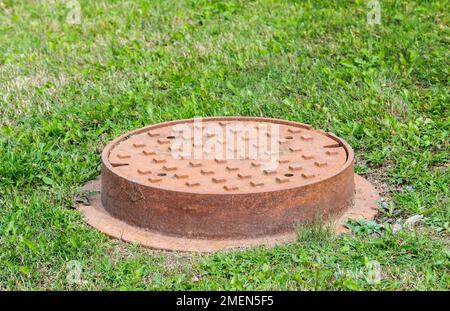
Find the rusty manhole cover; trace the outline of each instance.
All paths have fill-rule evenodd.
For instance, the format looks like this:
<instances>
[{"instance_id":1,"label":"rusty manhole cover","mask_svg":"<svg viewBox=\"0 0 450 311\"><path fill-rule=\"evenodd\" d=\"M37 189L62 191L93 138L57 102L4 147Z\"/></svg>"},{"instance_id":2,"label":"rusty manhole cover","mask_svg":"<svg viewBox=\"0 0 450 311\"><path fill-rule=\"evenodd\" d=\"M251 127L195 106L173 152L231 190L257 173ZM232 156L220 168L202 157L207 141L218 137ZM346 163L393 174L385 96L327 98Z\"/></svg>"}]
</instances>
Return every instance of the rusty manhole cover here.
<instances>
[{"instance_id":1,"label":"rusty manhole cover","mask_svg":"<svg viewBox=\"0 0 450 311\"><path fill-rule=\"evenodd\" d=\"M345 141L332 134L317 130L306 124L274 119L235 117L220 117L172 121L151 126L128 133L108 144L101 155L103 163L101 181L90 183L87 188L100 191L100 195L91 196L91 206L80 206L89 224L110 235L128 241L135 241L152 248L187 251L214 251L222 249L288 242L295 239L295 224L300 223L309 223L318 218L329 221L335 221L337 230L343 231L342 222L350 218L374 218L376 211L378 196L372 185L353 172L353 151Z\"/></svg>"}]
</instances>

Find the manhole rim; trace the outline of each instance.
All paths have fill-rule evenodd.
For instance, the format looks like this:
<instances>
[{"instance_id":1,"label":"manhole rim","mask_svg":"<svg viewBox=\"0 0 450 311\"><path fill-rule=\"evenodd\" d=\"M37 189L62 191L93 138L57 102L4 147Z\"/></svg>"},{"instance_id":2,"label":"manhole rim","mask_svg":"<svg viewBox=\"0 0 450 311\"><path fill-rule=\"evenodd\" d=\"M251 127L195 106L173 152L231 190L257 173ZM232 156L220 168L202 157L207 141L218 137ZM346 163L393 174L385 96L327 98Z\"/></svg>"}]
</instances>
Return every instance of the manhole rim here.
<instances>
[{"instance_id":1,"label":"manhole rim","mask_svg":"<svg viewBox=\"0 0 450 311\"><path fill-rule=\"evenodd\" d=\"M269 248L294 242L298 236L294 227L293 231L250 238L203 239L186 237L179 237L168 235L163 232L157 232L134 226L121 219L116 218L107 211L101 201L101 175L97 179L87 182L83 187L84 191L90 192L88 205L81 203L77 204L77 209L82 213L88 225L113 238L132 243L137 243L144 247L158 251L213 253L219 251L238 251L251 249L262 246ZM355 181L355 191L356 195L352 204L349 209L327 222L331 225L336 234L344 234L350 232L344 225L346 221L354 219L374 219L378 212L380 196L375 186L362 176L354 173Z\"/></svg>"},{"instance_id":2,"label":"manhole rim","mask_svg":"<svg viewBox=\"0 0 450 311\"><path fill-rule=\"evenodd\" d=\"M135 135L141 134L152 129L171 126L182 123L192 123L196 118L206 122L211 121L249 121L273 123L303 128L325 136L339 143L344 149L347 155L346 161L332 174L312 181L306 182L301 185L285 186L279 189L256 189L252 191L245 191L237 193L213 193L214 196L222 196L226 197L262 193L272 193L288 191L301 188L308 188L323 182L337 177L345 173L354 164L354 152L350 145L343 139L337 136L333 133L315 129L310 125L299 122L272 118L239 116L226 116L222 117L203 117L183 119L162 122L150 125L127 132L113 140L108 142L104 148L101 156L102 162L102 166L107 169L109 174L113 174L117 178L121 178L134 185L152 189L163 190L169 193L192 194L199 196L205 195L208 196L212 194L192 191L187 191L172 189L145 184L122 176L117 173L109 160L109 156L114 147L120 143Z\"/></svg>"}]
</instances>

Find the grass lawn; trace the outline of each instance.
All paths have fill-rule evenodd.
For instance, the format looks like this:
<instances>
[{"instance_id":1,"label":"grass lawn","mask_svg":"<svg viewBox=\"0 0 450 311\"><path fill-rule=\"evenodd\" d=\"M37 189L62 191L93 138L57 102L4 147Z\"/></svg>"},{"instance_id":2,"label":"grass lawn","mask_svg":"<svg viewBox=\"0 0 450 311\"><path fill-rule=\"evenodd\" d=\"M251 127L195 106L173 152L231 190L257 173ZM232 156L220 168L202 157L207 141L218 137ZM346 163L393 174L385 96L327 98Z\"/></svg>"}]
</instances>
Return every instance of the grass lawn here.
<instances>
[{"instance_id":1,"label":"grass lawn","mask_svg":"<svg viewBox=\"0 0 450 311\"><path fill-rule=\"evenodd\" d=\"M81 24L68 24L67 15L76 8L76 1L52 0L29 1L0 0L0 289L194 289L381 290L450 289L449 134L450 130L449 71L449 1L403 1L381 0L381 25L368 25L366 16L371 10L364 1L142 1L80 1ZM356 171L375 183L385 199L376 222L351 223L353 234L336 236L319 227L301 229L297 242L283 246L209 255L160 252L110 239L85 224L80 213L73 208L79 187L100 174L100 152L107 142L125 131L172 119L221 115L265 116L303 122L340 135L355 148ZM425 217L413 230L392 231L392 224L417 214ZM367 277L367 265L374 260L380 264L381 279L375 282ZM69 281L74 273L80 276L80 282Z\"/></svg>"}]
</instances>

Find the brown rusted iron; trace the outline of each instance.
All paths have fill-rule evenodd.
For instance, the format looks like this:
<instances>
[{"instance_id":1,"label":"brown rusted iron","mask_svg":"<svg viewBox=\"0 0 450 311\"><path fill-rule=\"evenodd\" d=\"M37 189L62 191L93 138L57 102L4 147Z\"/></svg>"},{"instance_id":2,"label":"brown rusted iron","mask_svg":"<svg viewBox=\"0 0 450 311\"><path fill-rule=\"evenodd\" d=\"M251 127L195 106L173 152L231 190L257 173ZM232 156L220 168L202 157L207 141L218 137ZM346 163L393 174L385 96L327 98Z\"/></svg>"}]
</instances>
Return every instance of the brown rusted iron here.
<instances>
[{"instance_id":1,"label":"brown rusted iron","mask_svg":"<svg viewBox=\"0 0 450 311\"><path fill-rule=\"evenodd\" d=\"M154 125L127 133L107 145L102 154L101 203L102 216L120 222L130 231L142 230L140 239L136 233L134 240L153 239L141 237L148 234L161 243L142 243L155 248L208 251L224 248L264 244L264 241L284 242L292 238L296 223L306 224L318 219L329 220L342 218L345 212L355 207L355 175L353 171L353 151L347 143L333 134L314 129L309 125L283 120L246 117L217 117L174 121ZM103 218L103 226L99 222L93 227L108 227ZM183 239L192 244L178 247ZM211 247L200 247L201 241L208 243ZM374 204L368 204L371 210L375 210ZM375 193L370 199L376 199Z\"/></svg>"}]
</instances>

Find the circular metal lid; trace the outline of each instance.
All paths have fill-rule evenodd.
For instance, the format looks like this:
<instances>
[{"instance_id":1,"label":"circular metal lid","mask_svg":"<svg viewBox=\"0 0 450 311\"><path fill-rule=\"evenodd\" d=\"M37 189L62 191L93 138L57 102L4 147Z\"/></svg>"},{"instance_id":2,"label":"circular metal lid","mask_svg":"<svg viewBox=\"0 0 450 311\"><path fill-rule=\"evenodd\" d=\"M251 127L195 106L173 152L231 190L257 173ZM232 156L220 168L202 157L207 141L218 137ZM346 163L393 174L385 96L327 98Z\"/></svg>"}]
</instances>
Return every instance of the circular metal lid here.
<instances>
[{"instance_id":1,"label":"circular metal lid","mask_svg":"<svg viewBox=\"0 0 450 311\"><path fill-rule=\"evenodd\" d=\"M288 122L282 123L270 119L244 118L206 118L164 123L130 133L117 141L110 150L107 159L114 173L122 177L142 185L168 190L197 193L217 194L246 193L283 190L323 180L341 171L347 162L348 154L340 139L329 133L314 129L309 125Z\"/></svg>"}]
</instances>

